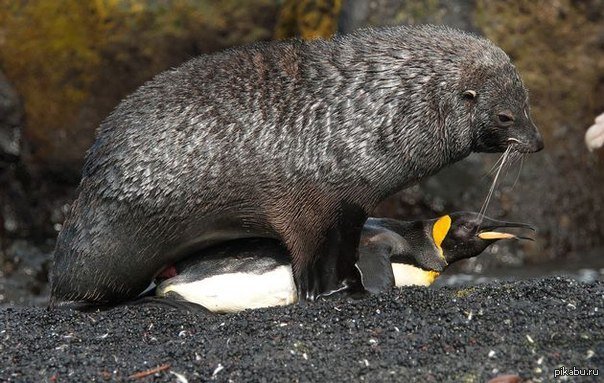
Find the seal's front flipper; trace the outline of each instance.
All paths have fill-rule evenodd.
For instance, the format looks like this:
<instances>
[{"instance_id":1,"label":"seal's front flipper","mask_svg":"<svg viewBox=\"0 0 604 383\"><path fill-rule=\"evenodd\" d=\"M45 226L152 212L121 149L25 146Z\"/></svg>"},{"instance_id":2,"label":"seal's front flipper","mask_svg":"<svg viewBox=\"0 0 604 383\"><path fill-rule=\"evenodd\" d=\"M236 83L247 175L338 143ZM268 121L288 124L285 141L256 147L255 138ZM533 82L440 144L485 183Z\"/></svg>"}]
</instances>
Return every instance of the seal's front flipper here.
<instances>
[{"instance_id":1,"label":"seal's front flipper","mask_svg":"<svg viewBox=\"0 0 604 383\"><path fill-rule=\"evenodd\" d=\"M343 292L356 293L364 291L359 271L355 265L357 260L357 249L366 215L360 208L349 204L342 204L335 221L324 233L317 233L316 237L321 238L313 254L312 262L304 268L300 274L298 289L299 297L308 300L314 300L320 297Z\"/></svg>"},{"instance_id":2,"label":"seal's front flipper","mask_svg":"<svg viewBox=\"0 0 604 383\"><path fill-rule=\"evenodd\" d=\"M308 301L313 301L319 298L350 290L353 287L360 285L360 275L354 266L356 257L352 256L342 258L339 235L337 241L334 235L328 235L325 241L322 242L315 253L315 261L302 269L298 278L296 278L299 302ZM353 269L350 273L346 266L345 262L352 262Z\"/></svg>"}]
</instances>

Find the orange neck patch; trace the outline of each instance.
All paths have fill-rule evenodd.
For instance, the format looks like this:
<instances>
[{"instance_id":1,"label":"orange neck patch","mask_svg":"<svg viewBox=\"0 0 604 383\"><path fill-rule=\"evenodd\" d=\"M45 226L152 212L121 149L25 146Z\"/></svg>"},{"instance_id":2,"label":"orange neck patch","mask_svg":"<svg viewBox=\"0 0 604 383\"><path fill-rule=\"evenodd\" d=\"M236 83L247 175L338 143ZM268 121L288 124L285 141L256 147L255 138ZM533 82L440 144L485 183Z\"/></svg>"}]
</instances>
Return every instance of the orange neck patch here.
<instances>
[{"instance_id":1,"label":"orange neck patch","mask_svg":"<svg viewBox=\"0 0 604 383\"><path fill-rule=\"evenodd\" d=\"M449 231L451 226L451 217L448 215L446 215L441 217L434 223L432 231L432 236L435 244L438 250L439 254L442 259L445 259L443 251L441 245Z\"/></svg>"}]
</instances>

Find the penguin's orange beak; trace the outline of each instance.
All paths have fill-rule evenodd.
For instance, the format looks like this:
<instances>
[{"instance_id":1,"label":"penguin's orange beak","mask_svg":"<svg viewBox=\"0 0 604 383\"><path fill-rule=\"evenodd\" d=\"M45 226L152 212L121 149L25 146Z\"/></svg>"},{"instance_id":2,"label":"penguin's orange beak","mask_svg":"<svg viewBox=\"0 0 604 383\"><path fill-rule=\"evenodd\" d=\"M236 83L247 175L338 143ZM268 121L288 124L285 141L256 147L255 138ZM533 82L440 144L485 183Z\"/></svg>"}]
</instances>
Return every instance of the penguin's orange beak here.
<instances>
[{"instance_id":1,"label":"penguin's orange beak","mask_svg":"<svg viewBox=\"0 0 604 383\"><path fill-rule=\"evenodd\" d=\"M487 232L482 232L478 234L478 237L485 240L490 240L509 239L520 239L516 235L508 233L492 231L485 231Z\"/></svg>"},{"instance_id":2,"label":"penguin's orange beak","mask_svg":"<svg viewBox=\"0 0 604 383\"><path fill-rule=\"evenodd\" d=\"M535 233L535 228L532 226L527 224L514 222L499 221L491 219L485 219L484 222L487 225L482 226L476 235L481 239L495 241L495 240L508 239L529 240L533 241L534 239L530 237L521 236L503 231L500 229L504 228L527 229Z\"/></svg>"}]
</instances>

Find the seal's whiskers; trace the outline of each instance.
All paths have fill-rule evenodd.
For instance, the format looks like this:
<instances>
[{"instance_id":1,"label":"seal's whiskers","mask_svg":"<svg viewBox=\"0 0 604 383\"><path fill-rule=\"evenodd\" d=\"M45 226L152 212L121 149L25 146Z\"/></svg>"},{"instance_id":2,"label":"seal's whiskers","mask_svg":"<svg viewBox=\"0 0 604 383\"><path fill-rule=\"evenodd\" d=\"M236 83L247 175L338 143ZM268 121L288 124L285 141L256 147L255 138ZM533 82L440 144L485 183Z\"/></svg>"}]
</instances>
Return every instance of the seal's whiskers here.
<instances>
[{"instance_id":1,"label":"seal's whiskers","mask_svg":"<svg viewBox=\"0 0 604 383\"><path fill-rule=\"evenodd\" d=\"M514 181L512 185L512 189L515 187L518 181L519 180L523 165L524 159L524 155L521 153L520 152L517 158L514 162L517 162L519 158L520 163L518 171Z\"/></svg>"},{"instance_id":2,"label":"seal's whiskers","mask_svg":"<svg viewBox=\"0 0 604 383\"><path fill-rule=\"evenodd\" d=\"M484 177L486 177L494 173L496 169L498 169L501 165L502 161L504 157L503 154L502 154L492 166L483 176Z\"/></svg>"},{"instance_id":3,"label":"seal's whiskers","mask_svg":"<svg viewBox=\"0 0 604 383\"><path fill-rule=\"evenodd\" d=\"M506 161L505 165L501 165L503 166L501 177L502 179L506 177L510 172L510 171L517 162L521 159L522 155L522 153L516 151L512 150L506 160Z\"/></svg>"},{"instance_id":4,"label":"seal's whiskers","mask_svg":"<svg viewBox=\"0 0 604 383\"><path fill-rule=\"evenodd\" d=\"M506 150L501 157L500 164L487 196L480 210L479 214L480 224L483 219L491 199L501 172L505 164L512 149L513 145L509 145Z\"/></svg>"}]
</instances>

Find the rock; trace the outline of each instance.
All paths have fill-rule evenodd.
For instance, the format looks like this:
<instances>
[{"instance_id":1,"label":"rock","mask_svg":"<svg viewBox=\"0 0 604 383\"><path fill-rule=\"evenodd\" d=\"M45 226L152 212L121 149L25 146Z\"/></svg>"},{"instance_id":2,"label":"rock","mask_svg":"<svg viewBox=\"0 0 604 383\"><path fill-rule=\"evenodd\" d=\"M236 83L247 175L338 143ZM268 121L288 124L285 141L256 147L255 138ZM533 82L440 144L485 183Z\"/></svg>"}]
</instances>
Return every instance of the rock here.
<instances>
[{"instance_id":1,"label":"rock","mask_svg":"<svg viewBox=\"0 0 604 383\"><path fill-rule=\"evenodd\" d=\"M521 383L522 379L517 375L505 374L507 375L499 375L494 378L489 380L488 383Z\"/></svg>"},{"instance_id":2,"label":"rock","mask_svg":"<svg viewBox=\"0 0 604 383\"><path fill-rule=\"evenodd\" d=\"M20 144L21 138L21 125L23 113L21 104L15 91L8 81L2 71L0 71L0 163L14 162L19 158L21 150Z\"/></svg>"}]
</instances>

